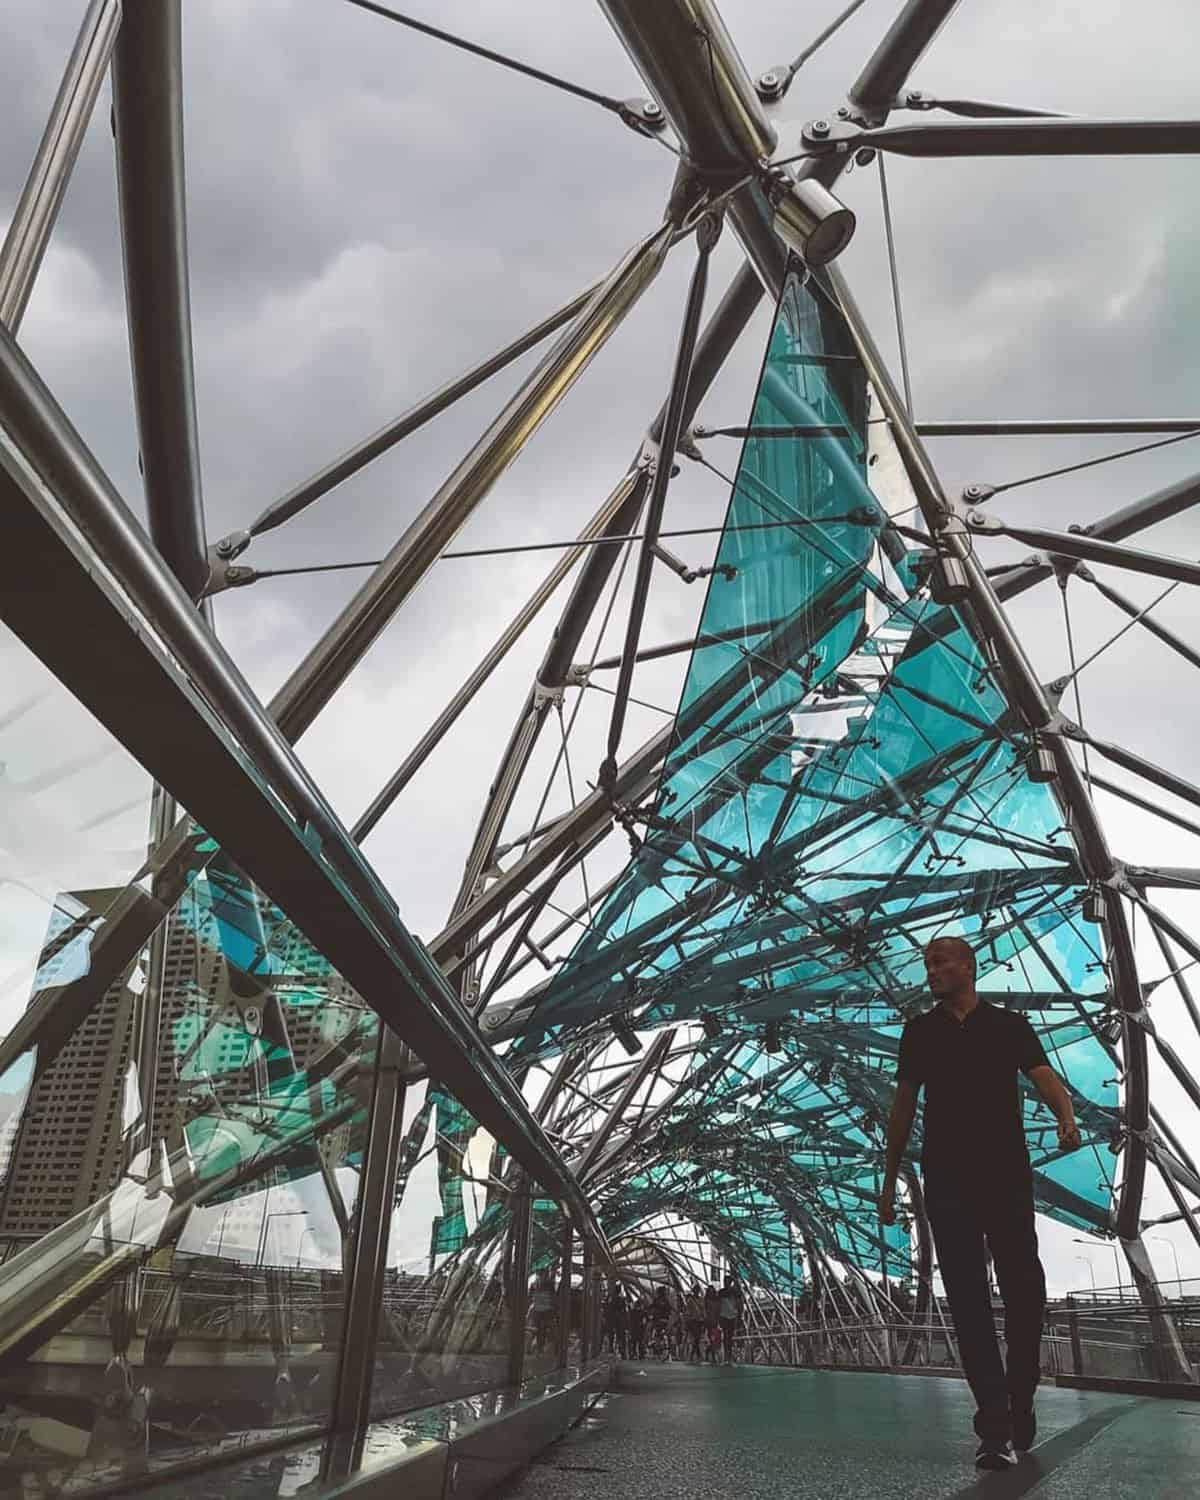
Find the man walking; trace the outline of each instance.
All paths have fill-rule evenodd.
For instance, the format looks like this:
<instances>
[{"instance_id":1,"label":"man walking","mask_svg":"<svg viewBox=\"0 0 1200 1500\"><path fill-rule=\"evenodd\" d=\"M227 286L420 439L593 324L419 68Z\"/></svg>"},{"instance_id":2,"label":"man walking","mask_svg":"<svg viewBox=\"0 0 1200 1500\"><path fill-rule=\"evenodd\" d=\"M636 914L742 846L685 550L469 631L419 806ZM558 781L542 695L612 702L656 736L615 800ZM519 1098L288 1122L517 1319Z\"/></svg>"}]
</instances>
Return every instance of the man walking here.
<instances>
[{"instance_id":1,"label":"man walking","mask_svg":"<svg viewBox=\"0 0 1200 1500\"><path fill-rule=\"evenodd\" d=\"M895 1184L914 1119L919 1088L926 1087L922 1164L926 1206L965 1374L976 1402L977 1466L1004 1470L1032 1447L1035 1439L1034 1393L1038 1383L1046 1285L1035 1232L1032 1170L1025 1141L1017 1074L1024 1071L1056 1117L1060 1150L1075 1150L1081 1145L1070 1095L1047 1061L1041 1042L1025 1017L991 1004L976 995L974 953L962 938L934 939L924 953L929 988L939 1005L905 1024L900 1043L896 1093L890 1117L879 1216L885 1226L895 1222ZM985 1244L992 1257L1006 1314L1007 1372L1002 1360L994 1328Z\"/></svg>"}]
</instances>

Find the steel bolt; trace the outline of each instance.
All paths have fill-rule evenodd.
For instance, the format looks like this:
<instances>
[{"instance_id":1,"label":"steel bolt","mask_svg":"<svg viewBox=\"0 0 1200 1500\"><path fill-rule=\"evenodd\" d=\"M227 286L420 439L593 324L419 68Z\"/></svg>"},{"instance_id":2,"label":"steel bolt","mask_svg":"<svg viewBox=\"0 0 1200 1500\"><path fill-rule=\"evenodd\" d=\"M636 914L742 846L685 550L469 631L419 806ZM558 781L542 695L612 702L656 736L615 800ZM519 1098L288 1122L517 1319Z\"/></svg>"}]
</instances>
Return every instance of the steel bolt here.
<instances>
[{"instance_id":1,"label":"steel bolt","mask_svg":"<svg viewBox=\"0 0 1200 1500\"><path fill-rule=\"evenodd\" d=\"M968 517L970 524L977 526L981 526L986 524L986 518L984 514L978 511L971 511Z\"/></svg>"},{"instance_id":2,"label":"steel bolt","mask_svg":"<svg viewBox=\"0 0 1200 1500\"><path fill-rule=\"evenodd\" d=\"M979 484L969 484L964 491L964 498L971 500L977 500L982 497L985 491L983 486Z\"/></svg>"},{"instance_id":3,"label":"steel bolt","mask_svg":"<svg viewBox=\"0 0 1200 1500\"><path fill-rule=\"evenodd\" d=\"M657 102L650 100L644 103L642 110L643 115L648 118L659 118L662 114L662 108Z\"/></svg>"},{"instance_id":4,"label":"steel bolt","mask_svg":"<svg viewBox=\"0 0 1200 1500\"><path fill-rule=\"evenodd\" d=\"M837 108L837 116L841 119L848 119L850 115L849 107L844 105Z\"/></svg>"},{"instance_id":5,"label":"steel bolt","mask_svg":"<svg viewBox=\"0 0 1200 1500\"><path fill-rule=\"evenodd\" d=\"M828 121L824 119L819 119L812 122L810 129L810 134L815 137L822 137L827 136L830 132L830 125Z\"/></svg>"},{"instance_id":6,"label":"steel bolt","mask_svg":"<svg viewBox=\"0 0 1200 1500\"><path fill-rule=\"evenodd\" d=\"M778 83L778 75L773 71L767 71L760 76L759 83L762 88L769 90L775 88Z\"/></svg>"}]
</instances>

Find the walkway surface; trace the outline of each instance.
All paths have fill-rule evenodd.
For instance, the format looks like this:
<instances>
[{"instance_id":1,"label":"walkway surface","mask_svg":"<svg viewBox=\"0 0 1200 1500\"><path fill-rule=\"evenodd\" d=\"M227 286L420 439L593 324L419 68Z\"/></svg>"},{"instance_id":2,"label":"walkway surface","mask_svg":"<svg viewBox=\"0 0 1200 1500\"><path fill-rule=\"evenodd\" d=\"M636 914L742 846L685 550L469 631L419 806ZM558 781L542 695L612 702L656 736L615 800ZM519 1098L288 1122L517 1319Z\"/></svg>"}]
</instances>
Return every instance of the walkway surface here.
<instances>
[{"instance_id":1,"label":"walkway surface","mask_svg":"<svg viewBox=\"0 0 1200 1500\"><path fill-rule=\"evenodd\" d=\"M692 1500L939 1500L983 1496L991 1500L1156 1500L1200 1493L1200 1402L1115 1395L1042 1387L1038 1400L1038 1446L1009 1473L982 1474L974 1468L973 1407L965 1382L950 1378L775 1369L750 1366L723 1368L631 1363L621 1366L612 1390L574 1430L496 1493L505 1500L659 1500L683 1495Z\"/></svg>"}]
</instances>

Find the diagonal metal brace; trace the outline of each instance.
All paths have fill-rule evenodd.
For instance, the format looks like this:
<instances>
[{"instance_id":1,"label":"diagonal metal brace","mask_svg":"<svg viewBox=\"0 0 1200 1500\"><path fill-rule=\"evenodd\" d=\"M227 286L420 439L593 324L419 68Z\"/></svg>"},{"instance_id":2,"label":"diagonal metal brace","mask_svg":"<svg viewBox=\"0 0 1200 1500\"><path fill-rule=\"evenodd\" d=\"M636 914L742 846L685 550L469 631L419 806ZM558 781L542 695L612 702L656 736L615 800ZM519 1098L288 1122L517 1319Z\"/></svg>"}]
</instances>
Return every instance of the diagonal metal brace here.
<instances>
[{"instance_id":1,"label":"diagonal metal brace","mask_svg":"<svg viewBox=\"0 0 1200 1500\"><path fill-rule=\"evenodd\" d=\"M674 454L682 433L686 402L707 283L710 258L721 232L721 215L707 212L697 226L697 259L690 284L649 501L608 738L606 757L599 770L598 785L610 795L617 776L617 760L668 487L672 474Z\"/></svg>"}]
</instances>

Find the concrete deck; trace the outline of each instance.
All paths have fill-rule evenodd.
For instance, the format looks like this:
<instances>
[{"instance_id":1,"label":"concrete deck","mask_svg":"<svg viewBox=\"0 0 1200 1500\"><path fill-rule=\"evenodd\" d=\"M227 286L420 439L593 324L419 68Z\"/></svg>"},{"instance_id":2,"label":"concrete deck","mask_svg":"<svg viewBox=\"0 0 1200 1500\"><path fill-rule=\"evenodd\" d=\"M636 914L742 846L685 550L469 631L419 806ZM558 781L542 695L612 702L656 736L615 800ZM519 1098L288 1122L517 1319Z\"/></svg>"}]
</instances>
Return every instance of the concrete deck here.
<instances>
[{"instance_id":1,"label":"concrete deck","mask_svg":"<svg viewBox=\"0 0 1200 1500\"><path fill-rule=\"evenodd\" d=\"M1006 1474L982 1474L974 1468L973 1404L964 1381L945 1378L776 1369L625 1363L612 1388L572 1432L496 1493L497 1500L655 1500L682 1495L695 1500L912 1500L956 1500L985 1495L990 1500L1153 1500L1200 1493L1200 1403L1042 1387L1038 1397L1039 1437L1035 1450Z\"/></svg>"}]
</instances>

